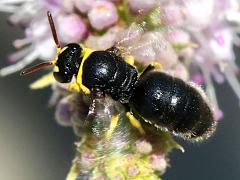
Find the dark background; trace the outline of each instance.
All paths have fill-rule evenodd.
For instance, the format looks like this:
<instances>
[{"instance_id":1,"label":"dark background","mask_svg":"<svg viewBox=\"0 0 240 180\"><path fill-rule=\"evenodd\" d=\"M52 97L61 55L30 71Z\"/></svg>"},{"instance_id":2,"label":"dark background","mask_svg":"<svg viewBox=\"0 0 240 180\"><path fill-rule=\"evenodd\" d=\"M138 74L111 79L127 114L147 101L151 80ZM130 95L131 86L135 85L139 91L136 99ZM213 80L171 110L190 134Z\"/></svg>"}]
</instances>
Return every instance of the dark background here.
<instances>
[{"instance_id":1,"label":"dark background","mask_svg":"<svg viewBox=\"0 0 240 180\"><path fill-rule=\"evenodd\" d=\"M57 125L54 119L54 110L47 106L51 91L50 89L31 91L28 87L29 83L37 79L39 74L34 75L28 78L20 77L17 73L0 79L0 175L0 179L11 180L59 180L64 179L70 167L74 154L74 142L76 138L73 133L71 128L65 128ZM240 120L239 101L234 94L230 87L226 84L216 86L220 106L224 112L224 118L219 124L215 136L206 142L200 144L196 144L181 142L185 148L186 152L184 154L179 151L175 151L170 155L171 165L164 176L164 180L226 180L224 179L236 180L240 179L240 130ZM13 39L24 37L23 32L18 28L9 26L6 22L7 15L0 13L0 21L1 25L0 32L0 67L7 66L6 56L11 52L15 51L11 43Z\"/></svg>"}]
</instances>

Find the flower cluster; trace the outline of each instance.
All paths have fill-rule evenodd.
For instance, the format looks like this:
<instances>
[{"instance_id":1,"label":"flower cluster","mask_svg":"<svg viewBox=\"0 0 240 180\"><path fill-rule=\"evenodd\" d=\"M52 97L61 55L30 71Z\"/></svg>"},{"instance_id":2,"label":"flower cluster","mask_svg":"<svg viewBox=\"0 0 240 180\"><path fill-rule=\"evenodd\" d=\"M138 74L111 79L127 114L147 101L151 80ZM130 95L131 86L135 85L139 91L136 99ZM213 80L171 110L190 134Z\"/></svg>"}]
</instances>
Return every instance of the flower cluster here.
<instances>
[{"instance_id":1,"label":"flower cluster","mask_svg":"<svg viewBox=\"0 0 240 180\"><path fill-rule=\"evenodd\" d=\"M57 0L45 0L41 1L27 0L1 0L0 5L0 11L10 12L9 22L14 25L23 26L25 33L25 38L15 40L13 44L19 51L9 55L9 60L12 64L0 70L0 75L4 76L20 70L37 59L45 60L54 59L56 55L56 50L46 16L46 11L50 10L54 18L58 35L62 44L77 42L95 50L103 50L116 45L125 53L134 56L136 66L140 70L153 61L159 62L165 71L186 81L193 81L200 85L205 85L206 92L213 106L216 120L222 119L223 114L218 105L213 82L221 83L226 80L240 99L240 86L236 76L239 70L236 64L233 47L240 45L238 34L240 30L240 4L238 0L173 0L169 1L153 0L67 0L63 1ZM107 144L101 144L104 137L95 134L99 131L93 128L96 124L85 124L89 116L89 107L91 110L91 99L69 92L66 85L59 84L52 80L52 75L48 74L35 82L30 87L34 89L52 85L53 93L50 103L56 105L56 119L61 125L73 127L76 134L83 138L77 145L78 151L68 178L86 176L92 178L104 179L105 176L119 179L135 177L139 175L154 178L165 171L167 164L167 151L163 151L164 148L169 149L178 147L170 137L163 134L159 135L165 140L173 143L160 145L160 150L155 148L157 143L150 138L143 139L137 135L131 135L136 138L133 144L128 145L126 141L117 143L124 144L129 149L113 150L107 158L100 155L99 148ZM124 123L121 128L131 130ZM89 133L89 128L96 133ZM121 168L121 173L115 170ZM107 142L108 146L111 146L111 142ZM95 119L104 119L104 118L95 117ZM103 100L103 104L108 100ZM118 160L123 163L118 164Z\"/></svg>"},{"instance_id":2,"label":"flower cluster","mask_svg":"<svg viewBox=\"0 0 240 180\"><path fill-rule=\"evenodd\" d=\"M142 136L129 122L128 118L126 118L123 106L109 97L95 97L91 100L87 95L79 94L70 94L60 101L57 108L56 117L61 125L65 125L72 126L75 131L75 133L81 137L80 141L76 143L77 149L77 153L73 163L73 165L68 175L67 180L78 179L131 179L140 179L144 178L149 179L159 179L159 176L164 173L168 165L168 152L175 148L182 150L184 149L174 141L168 133L159 131L154 131L152 126L144 127L146 135ZM120 119L114 131L110 137L106 136L115 110L120 114Z\"/></svg>"}]
</instances>

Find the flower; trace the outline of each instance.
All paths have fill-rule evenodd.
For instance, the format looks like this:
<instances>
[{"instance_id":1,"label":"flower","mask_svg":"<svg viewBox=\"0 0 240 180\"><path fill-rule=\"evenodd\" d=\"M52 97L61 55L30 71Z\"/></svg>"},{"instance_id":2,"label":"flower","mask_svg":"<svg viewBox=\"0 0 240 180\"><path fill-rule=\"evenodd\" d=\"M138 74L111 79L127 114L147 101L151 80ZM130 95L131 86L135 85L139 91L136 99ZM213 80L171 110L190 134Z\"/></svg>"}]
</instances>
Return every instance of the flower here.
<instances>
[{"instance_id":1,"label":"flower","mask_svg":"<svg viewBox=\"0 0 240 180\"><path fill-rule=\"evenodd\" d=\"M72 117L74 107L73 106L69 101L70 96L67 96L60 100L60 101L57 105L55 113L55 118L60 125L67 126L71 126L72 124L71 119L71 115Z\"/></svg>"},{"instance_id":2,"label":"flower","mask_svg":"<svg viewBox=\"0 0 240 180\"><path fill-rule=\"evenodd\" d=\"M88 16L91 26L97 30L102 30L114 24L118 21L118 15L116 7L112 2L103 0L99 0L97 1L96 1L88 13Z\"/></svg>"},{"instance_id":3,"label":"flower","mask_svg":"<svg viewBox=\"0 0 240 180\"><path fill-rule=\"evenodd\" d=\"M165 4L162 8L163 13L162 18L163 23L166 24L170 24L174 25L179 26L183 25L184 19L184 15L182 10L177 1L173 1L170 3Z\"/></svg>"},{"instance_id":4,"label":"flower","mask_svg":"<svg viewBox=\"0 0 240 180\"><path fill-rule=\"evenodd\" d=\"M128 0L129 6L132 12L133 11L135 13L139 13L140 11L145 12L146 12L153 8L157 3L157 1L155 0L150 0L146 1L142 0L130 0L129 1Z\"/></svg>"},{"instance_id":5,"label":"flower","mask_svg":"<svg viewBox=\"0 0 240 180\"><path fill-rule=\"evenodd\" d=\"M79 42L84 39L84 38L87 34L87 27L82 18L81 18L76 14L73 14L69 15L63 15L58 17L58 24L60 24L59 28L58 29L60 33L60 39L64 42Z\"/></svg>"},{"instance_id":6,"label":"flower","mask_svg":"<svg viewBox=\"0 0 240 180\"><path fill-rule=\"evenodd\" d=\"M205 0L184 0L183 3L183 7L186 12L185 13L187 27L188 29L197 30L201 30L205 28L211 24L213 20L215 11L214 12L214 8L215 0L203 1Z\"/></svg>"},{"instance_id":7,"label":"flower","mask_svg":"<svg viewBox=\"0 0 240 180\"><path fill-rule=\"evenodd\" d=\"M122 105L118 102L114 101L109 97L98 97L92 101L89 114L87 118L89 123L85 126L86 131L82 135L80 141L76 143L77 149L76 159L73 161L73 165L68 175L67 180L81 178L87 174L90 177L94 179L101 178L108 178L126 179L135 178L159 179L158 174L163 174L167 168L168 162L165 155L174 148L179 148L180 146L173 141L166 133L158 134L152 134L151 130L146 129L148 135L151 134L150 136L141 136L138 131L134 131L125 116L121 111L119 122L116 128L110 138L106 137L106 133L108 130L114 108L121 109ZM161 147L161 151L159 151L159 147Z\"/></svg>"},{"instance_id":8,"label":"flower","mask_svg":"<svg viewBox=\"0 0 240 180\"><path fill-rule=\"evenodd\" d=\"M137 142L136 140L136 149L139 153L144 154L148 154L152 151L152 147L150 143L149 143L144 140L142 141L138 140Z\"/></svg>"},{"instance_id":9,"label":"flower","mask_svg":"<svg viewBox=\"0 0 240 180\"><path fill-rule=\"evenodd\" d=\"M51 34L49 31L49 26L46 20L42 15L44 11L43 12L44 7L46 9L47 7L45 3L39 3L31 0L26 2L24 1L13 1L10 3L4 1L0 3L0 7L10 6L14 7L13 13L9 18L10 23L17 25L21 25L26 27L25 32L26 36L25 38L14 41L15 48L24 48L15 53L14 53L9 56L11 62L16 62L16 63L0 70L0 75L5 76L10 74L21 70L28 65L39 58L46 60L53 59L56 53L55 46L51 38ZM21 3L19 7L14 5L20 3Z\"/></svg>"},{"instance_id":10,"label":"flower","mask_svg":"<svg viewBox=\"0 0 240 180\"><path fill-rule=\"evenodd\" d=\"M84 0L76 0L75 2L74 0L75 6L79 11L83 13L87 13L92 7L96 0L86 0L88 1Z\"/></svg>"},{"instance_id":11,"label":"flower","mask_svg":"<svg viewBox=\"0 0 240 180\"><path fill-rule=\"evenodd\" d=\"M162 174L164 173L168 165L168 163L165 156L163 155L152 155L151 158L151 166L154 170L158 171Z\"/></svg>"},{"instance_id":12,"label":"flower","mask_svg":"<svg viewBox=\"0 0 240 180\"><path fill-rule=\"evenodd\" d=\"M124 29L118 26L114 26L114 27L109 28L105 34L101 36L91 35L89 35L85 42L86 46L93 49L97 50L101 50L110 48L117 43L117 40L120 33L121 35L121 31L122 33Z\"/></svg>"}]
</instances>

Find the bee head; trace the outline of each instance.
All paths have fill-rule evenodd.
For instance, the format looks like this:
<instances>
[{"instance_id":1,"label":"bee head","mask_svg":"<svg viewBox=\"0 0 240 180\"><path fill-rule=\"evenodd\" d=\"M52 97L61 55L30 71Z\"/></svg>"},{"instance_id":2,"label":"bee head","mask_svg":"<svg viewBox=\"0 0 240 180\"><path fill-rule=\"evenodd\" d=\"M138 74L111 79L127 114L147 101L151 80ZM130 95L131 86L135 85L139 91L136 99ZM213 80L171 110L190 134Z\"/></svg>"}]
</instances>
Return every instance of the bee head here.
<instances>
[{"instance_id":1,"label":"bee head","mask_svg":"<svg viewBox=\"0 0 240 180\"><path fill-rule=\"evenodd\" d=\"M76 43L72 43L68 44L62 48L61 47L59 39L58 39L54 23L50 12L47 12L47 14L52 34L57 50L57 58L54 60L41 63L29 68L25 69L21 72L21 75L26 75L40 70L46 67L51 66L55 66L57 67L55 72L53 72L53 73L55 80L61 83L67 83L71 81L73 76L77 75L82 59L82 52L83 48L78 44Z\"/></svg>"},{"instance_id":2,"label":"bee head","mask_svg":"<svg viewBox=\"0 0 240 180\"><path fill-rule=\"evenodd\" d=\"M78 44L74 43L70 43L63 47L59 54L55 65L58 67L58 71L53 73L55 80L61 83L66 83L70 82L73 76L73 75L77 75L82 59L82 47Z\"/></svg>"}]
</instances>

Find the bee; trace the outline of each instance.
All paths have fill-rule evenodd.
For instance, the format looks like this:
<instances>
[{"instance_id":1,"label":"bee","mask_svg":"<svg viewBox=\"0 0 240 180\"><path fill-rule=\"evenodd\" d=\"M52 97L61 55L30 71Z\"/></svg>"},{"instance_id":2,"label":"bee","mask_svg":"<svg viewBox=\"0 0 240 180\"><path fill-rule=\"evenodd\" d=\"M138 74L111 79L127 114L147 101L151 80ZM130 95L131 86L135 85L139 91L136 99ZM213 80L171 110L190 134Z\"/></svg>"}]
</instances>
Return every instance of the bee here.
<instances>
[{"instance_id":1,"label":"bee","mask_svg":"<svg viewBox=\"0 0 240 180\"><path fill-rule=\"evenodd\" d=\"M45 62L24 70L20 73L25 76L48 66L55 66L55 70L53 73L55 80L61 83L70 83L69 89L86 94L101 94L110 96L114 100L119 102L125 106L128 111L126 114L132 125L138 129L140 133L144 135L145 131L138 119L135 117L139 117L151 125L161 129L172 133L185 139L198 141L210 137L214 132L216 125L211 108L203 91L192 84L187 83L178 78L161 71L160 65L156 63L151 64L141 73L135 68L132 57L123 57L119 48L115 47L102 51L94 51L84 47L81 44L73 43L68 44L62 48L58 39L53 20L49 11L47 14L52 33L57 49L58 55L56 60ZM113 124L116 124L119 118L118 115L112 117ZM108 133L110 137L114 127ZM76 81L70 82L74 76Z\"/></svg>"}]
</instances>

